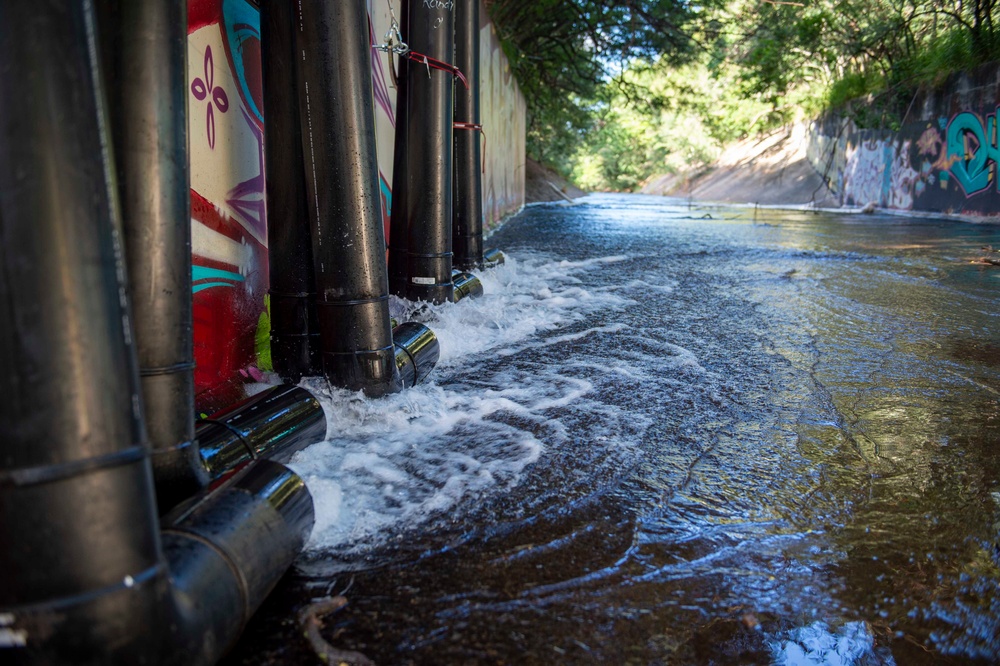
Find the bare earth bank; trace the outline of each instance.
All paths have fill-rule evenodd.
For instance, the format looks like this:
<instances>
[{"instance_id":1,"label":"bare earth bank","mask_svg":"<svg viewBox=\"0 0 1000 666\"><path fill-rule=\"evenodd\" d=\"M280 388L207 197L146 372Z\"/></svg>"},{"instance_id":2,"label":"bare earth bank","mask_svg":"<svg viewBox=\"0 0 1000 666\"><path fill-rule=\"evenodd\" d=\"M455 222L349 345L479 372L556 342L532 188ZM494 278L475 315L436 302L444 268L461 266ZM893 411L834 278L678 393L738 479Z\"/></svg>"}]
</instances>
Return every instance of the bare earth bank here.
<instances>
[{"instance_id":1,"label":"bare earth bank","mask_svg":"<svg viewBox=\"0 0 1000 666\"><path fill-rule=\"evenodd\" d=\"M746 139L727 148L714 164L706 168L685 173L654 176L639 191L644 194L683 197L702 201L770 205L813 205L817 207L839 207L840 202L806 158L806 142L804 126L796 125L777 130L769 134ZM571 200L587 194L551 170L528 158L526 169L526 203Z\"/></svg>"},{"instance_id":2,"label":"bare earth bank","mask_svg":"<svg viewBox=\"0 0 1000 666\"><path fill-rule=\"evenodd\" d=\"M812 204L819 207L836 207L840 205L838 199L827 187L824 181L807 160L805 129L802 124L783 128L766 135L749 138L727 148L714 165L697 173L661 175L652 177L641 190L642 193L684 197L700 200L747 204L778 205L799 205Z\"/></svg>"},{"instance_id":3,"label":"bare earth bank","mask_svg":"<svg viewBox=\"0 0 1000 666\"><path fill-rule=\"evenodd\" d=\"M571 200L586 195L587 193L569 182L553 171L528 158L526 162L525 195L525 203L532 203L567 200Z\"/></svg>"}]
</instances>

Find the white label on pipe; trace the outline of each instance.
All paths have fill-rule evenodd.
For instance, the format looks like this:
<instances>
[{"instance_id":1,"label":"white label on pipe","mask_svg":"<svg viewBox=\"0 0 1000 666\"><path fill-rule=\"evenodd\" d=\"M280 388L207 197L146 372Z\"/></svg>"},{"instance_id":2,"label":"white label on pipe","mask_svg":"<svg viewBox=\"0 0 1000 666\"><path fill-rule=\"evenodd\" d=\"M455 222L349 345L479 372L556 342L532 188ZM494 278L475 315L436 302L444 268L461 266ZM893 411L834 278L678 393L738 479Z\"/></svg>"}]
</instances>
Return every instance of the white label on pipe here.
<instances>
[{"instance_id":1,"label":"white label on pipe","mask_svg":"<svg viewBox=\"0 0 1000 666\"><path fill-rule=\"evenodd\" d=\"M0 628L0 648L19 647L25 647L27 643L27 631L23 630L17 630L6 628Z\"/></svg>"},{"instance_id":2,"label":"white label on pipe","mask_svg":"<svg viewBox=\"0 0 1000 666\"><path fill-rule=\"evenodd\" d=\"M427 285L432 285L436 284L435 278L431 277L412 277L411 280L414 284Z\"/></svg>"}]
</instances>

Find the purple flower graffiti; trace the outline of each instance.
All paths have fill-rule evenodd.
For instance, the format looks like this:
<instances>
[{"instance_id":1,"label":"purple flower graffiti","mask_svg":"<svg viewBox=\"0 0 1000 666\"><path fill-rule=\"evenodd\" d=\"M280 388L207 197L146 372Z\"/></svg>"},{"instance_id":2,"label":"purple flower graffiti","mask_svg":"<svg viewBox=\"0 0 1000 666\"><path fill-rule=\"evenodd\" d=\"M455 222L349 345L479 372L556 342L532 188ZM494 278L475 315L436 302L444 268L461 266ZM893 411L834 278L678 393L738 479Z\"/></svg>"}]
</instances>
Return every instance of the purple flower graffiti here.
<instances>
[{"instance_id":1,"label":"purple flower graffiti","mask_svg":"<svg viewBox=\"0 0 1000 666\"><path fill-rule=\"evenodd\" d=\"M226 113L229 107L229 100L223 88L214 86L214 61L211 46L207 46L205 54L204 63L204 78L195 78L191 85L191 92L198 101L205 101L209 96L206 113L206 129L209 147L214 150L216 135L214 110L217 106L220 113Z\"/></svg>"}]
</instances>

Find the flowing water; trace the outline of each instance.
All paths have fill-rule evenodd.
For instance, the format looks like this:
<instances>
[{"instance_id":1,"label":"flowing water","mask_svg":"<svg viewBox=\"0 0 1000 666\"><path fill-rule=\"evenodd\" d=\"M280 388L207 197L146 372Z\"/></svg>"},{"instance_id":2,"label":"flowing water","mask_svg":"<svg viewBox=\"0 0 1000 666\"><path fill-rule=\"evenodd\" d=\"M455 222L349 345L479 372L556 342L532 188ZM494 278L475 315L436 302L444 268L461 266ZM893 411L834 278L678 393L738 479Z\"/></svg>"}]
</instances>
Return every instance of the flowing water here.
<instances>
[{"instance_id":1,"label":"flowing water","mask_svg":"<svg viewBox=\"0 0 1000 666\"><path fill-rule=\"evenodd\" d=\"M376 401L313 384L328 411L328 440L297 454L291 466L305 478L316 501L316 526L306 552L249 627L229 664L316 662L293 618L296 610L313 599L344 592L350 605L325 619L324 638L338 647L360 651L379 664L866 664L995 663L1000 654L1000 267L970 264L988 243L1000 247L1000 227L950 221L699 206L668 198L596 194L575 205L532 206L489 239L508 254L505 266L483 272L484 298L417 311L441 340L442 360L425 385ZM412 307L396 301L396 312L405 319Z\"/></svg>"}]
</instances>

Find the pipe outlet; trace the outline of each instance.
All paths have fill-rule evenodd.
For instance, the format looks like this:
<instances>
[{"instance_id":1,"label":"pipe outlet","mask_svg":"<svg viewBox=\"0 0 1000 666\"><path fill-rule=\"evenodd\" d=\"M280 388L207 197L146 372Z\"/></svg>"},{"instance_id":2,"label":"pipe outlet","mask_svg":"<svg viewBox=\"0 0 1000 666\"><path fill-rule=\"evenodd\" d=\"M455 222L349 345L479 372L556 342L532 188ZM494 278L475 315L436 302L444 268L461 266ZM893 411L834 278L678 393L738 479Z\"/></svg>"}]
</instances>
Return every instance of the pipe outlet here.
<instances>
[{"instance_id":1,"label":"pipe outlet","mask_svg":"<svg viewBox=\"0 0 1000 666\"><path fill-rule=\"evenodd\" d=\"M397 326L393 331L393 339L395 350L395 361L403 387L411 387L422 381L432 371L440 356L440 350L439 343L434 333L425 325L410 321Z\"/></svg>"},{"instance_id":2,"label":"pipe outlet","mask_svg":"<svg viewBox=\"0 0 1000 666\"><path fill-rule=\"evenodd\" d=\"M454 286L453 293L453 302L458 302L463 299L469 297L478 297L482 296L484 292L482 284L479 278L471 272L466 272L455 270L453 272L453 282Z\"/></svg>"},{"instance_id":3,"label":"pipe outlet","mask_svg":"<svg viewBox=\"0 0 1000 666\"><path fill-rule=\"evenodd\" d=\"M285 462L297 451L324 438L326 434L327 422L320 403L310 392L298 386L284 385L265 391L199 422L197 433L202 459L212 478L217 478L240 465L259 458L267 458Z\"/></svg>"},{"instance_id":4,"label":"pipe outlet","mask_svg":"<svg viewBox=\"0 0 1000 666\"><path fill-rule=\"evenodd\" d=\"M164 518L161 536L165 558L169 569L171 621L164 637L168 664L213 664L234 645L247 622L303 548L314 524L314 509L312 499L302 479L281 464L265 459L244 466L212 489L179 506Z\"/></svg>"},{"instance_id":5,"label":"pipe outlet","mask_svg":"<svg viewBox=\"0 0 1000 666\"><path fill-rule=\"evenodd\" d=\"M489 248L484 251L483 258L483 263L484 267L489 268L504 264L505 262L505 256L499 249L493 248Z\"/></svg>"},{"instance_id":6,"label":"pipe outlet","mask_svg":"<svg viewBox=\"0 0 1000 666\"><path fill-rule=\"evenodd\" d=\"M0 2L0 260L0 299L5 315L0 322L0 393L11 398L0 403L0 567L0 663L10 664L214 664L238 637L247 619L302 549L314 520L311 499L301 480L278 463L253 462L162 521L158 518L150 452L128 284L114 161L111 154L98 38L109 34L95 17L95 2ZM191 441L193 408L183 380L162 383L179 415L164 448L201 465ZM144 363L145 377L182 376L190 369L183 353ZM136 173L158 204L166 205L167 189L180 197L188 186L154 187L138 167ZM149 102L181 136L186 128L170 105ZM187 6L182 0L151 1L131 4L149 11ZM183 161L185 140L171 143L161 162ZM149 30L128 37L141 41L175 19L140 24ZM173 54L152 49L142 62L173 60ZM158 293L191 288L154 280ZM183 335L161 323L163 337ZM159 77L146 77L151 90L161 85ZM161 418L148 422L161 435ZM181 201L185 225L189 208ZM180 54L187 53L182 32Z\"/></svg>"}]
</instances>

